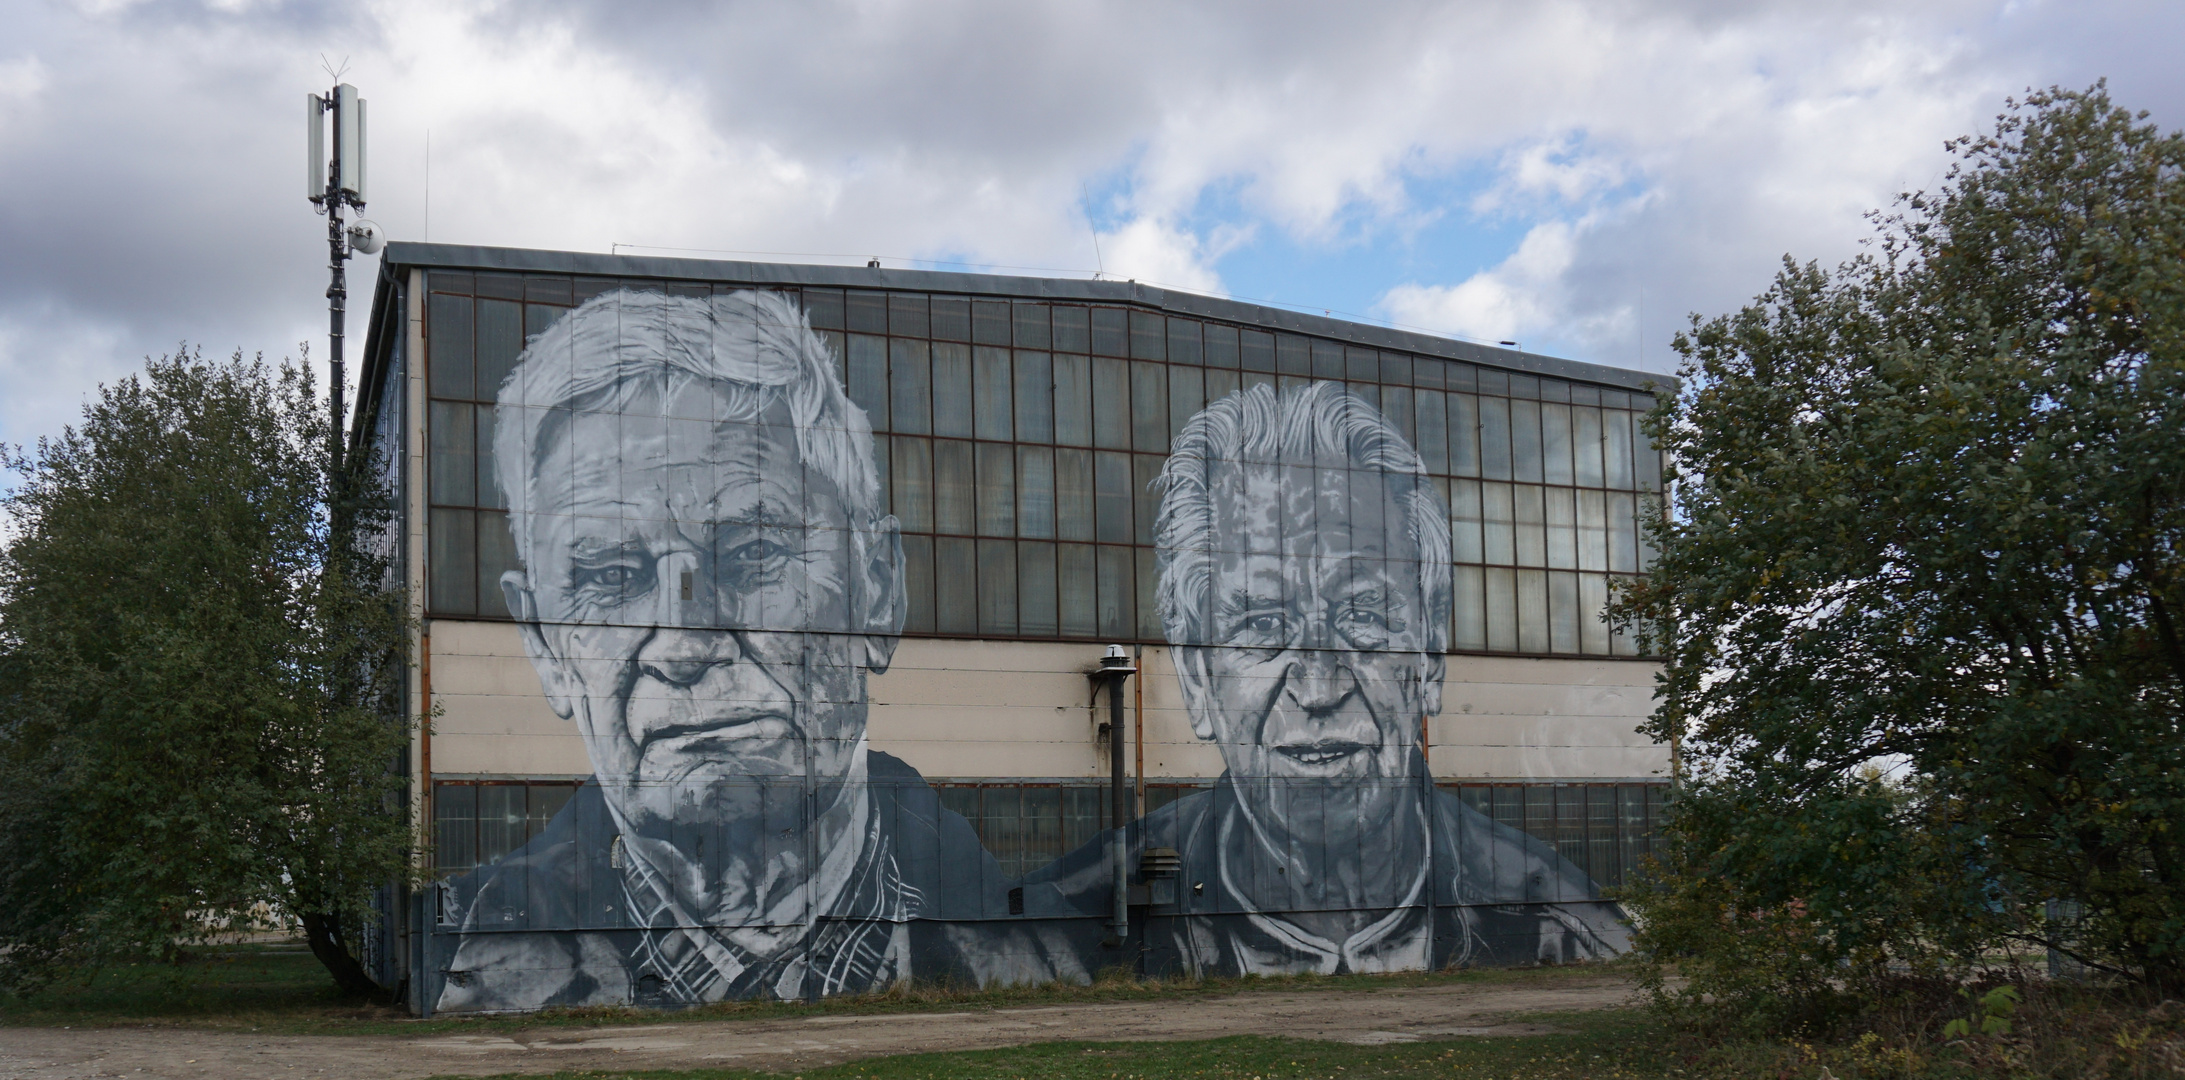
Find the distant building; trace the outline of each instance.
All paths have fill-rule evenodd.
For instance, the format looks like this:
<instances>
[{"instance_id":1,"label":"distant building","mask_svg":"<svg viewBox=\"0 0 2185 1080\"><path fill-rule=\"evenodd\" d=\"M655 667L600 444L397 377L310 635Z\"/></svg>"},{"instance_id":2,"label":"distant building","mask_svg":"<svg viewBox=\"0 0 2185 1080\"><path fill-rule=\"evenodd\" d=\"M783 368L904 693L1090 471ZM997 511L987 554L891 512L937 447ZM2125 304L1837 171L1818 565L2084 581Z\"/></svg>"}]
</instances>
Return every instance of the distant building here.
<instances>
[{"instance_id":1,"label":"distant building","mask_svg":"<svg viewBox=\"0 0 2185 1080\"><path fill-rule=\"evenodd\" d=\"M423 1008L452 1010L848 993L924 976L1000 981L1075 977L1119 963L1146 971L1353 970L1595 956L1622 947L1612 907L1595 901L1652 847L1666 788L1667 750L1637 736L1658 668L1600 615L1612 582L1644 573L1650 556L1636 522L1660 487L1660 460L1635 423L1667 378L1125 283L391 243L381 261L352 441L380 458L403 511L388 542L421 607L411 706L441 713L405 763L439 889L395 903L378 966ZM1130 929L1110 927L1108 707L1086 676L1110 643L1129 650Z\"/></svg>"}]
</instances>

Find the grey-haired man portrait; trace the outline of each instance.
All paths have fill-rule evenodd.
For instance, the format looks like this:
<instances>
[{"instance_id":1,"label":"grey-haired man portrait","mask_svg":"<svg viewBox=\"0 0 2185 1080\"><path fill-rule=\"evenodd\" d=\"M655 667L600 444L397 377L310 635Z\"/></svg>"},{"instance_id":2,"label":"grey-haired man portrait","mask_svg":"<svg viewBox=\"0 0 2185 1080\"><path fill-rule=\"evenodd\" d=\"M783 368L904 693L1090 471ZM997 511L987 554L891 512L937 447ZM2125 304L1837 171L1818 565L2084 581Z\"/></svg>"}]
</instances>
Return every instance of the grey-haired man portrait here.
<instances>
[{"instance_id":1,"label":"grey-haired man portrait","mask_svg":"<svg viewBox=\"0 0 2185 1080\"><path fill-rule=\"evenodd\" d=\"M917 976L1033 980L1055 974L999 937L964 929L1004 903L1000 871L963 818L944 810L914 769L867 746L865 677L888 668L906 614L903 563L895 519L884 511L867 417L844 395L828 352L795 305L775 293L749 291L698 299L622 290L590 299L530 342L499 393L494 453L521 567L499 581L549 705L581 734L596 774L543 832L521 851L446 886L456 945L439 1009L502 1010L598 1003L683 1004L753 996L789 998L877 989Z\"/></svg>"},{"instance_id":2,"label":"grey-haired man portrait","mask_svg":"<svg viewBox=\"0 0 2185 1080\"><path fill-rule=\"evenodd\" d=\"M1442 710L1451 603L1448 519L1416 452L1373 406L1333 382L1283 388L1255 386L1213 402L1183 426L1160 478L1158 603L1193 734L1220 747L1226 770L1213 789L1184 797L1130 826L1131 865L1149 848L1173 848L1180 861L1176 906L1156 910L1142 933L1151 966L1173 966L1196 974L1341 973L1609 956L1626 940L1615 906L1601 902L1586 875L1539 841L1487 818L1432 784L1422 750L1425 722ZM1030 910L1087 917L1102 911L1112 886L1098 840L1025 880ZM1080 951L1100 955L1081 929Z\"/></svg>"}]
</instances>

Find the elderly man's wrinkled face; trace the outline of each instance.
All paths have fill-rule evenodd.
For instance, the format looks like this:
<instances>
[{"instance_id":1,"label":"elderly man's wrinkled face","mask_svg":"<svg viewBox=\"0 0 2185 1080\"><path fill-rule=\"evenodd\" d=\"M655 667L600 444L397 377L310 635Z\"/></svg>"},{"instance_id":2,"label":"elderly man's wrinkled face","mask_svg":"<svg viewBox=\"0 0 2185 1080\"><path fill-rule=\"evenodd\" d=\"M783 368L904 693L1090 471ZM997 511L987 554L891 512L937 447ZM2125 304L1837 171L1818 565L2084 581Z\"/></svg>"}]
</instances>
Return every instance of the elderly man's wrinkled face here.
<instances>
[{"instance_id":1,"label":"elderly man's wrinkled face","mask_svg":"<svg viewBox=\"0 0 2185 1080\"><path fill-rule=\"evenodd\" d=\"M884 667L898 622L899 566L891 518L877 530L856 531L835 485L803 464L784 408L742 422L707 419L731 413L720 389L695 382L664 403L649 397L618 413L569 413L566 424L542 432L529 567L506 578L512 609L526 615L533 657L557 711L578 721L604 792L636 833L657 836L724 823L754 833L794 806L769 808L768 780L804 776L806 746L823 785L849 774L864 733L863 667Z\"/></svg>"},{"instance_id":2,"label":"elderly man's wrinkled face","mask_svg":"<svg viewBox=\"0 0 2185 1080\"><path fill-rule=\"evenodd\" d=\"M1330 461L1324 466L1215 466L1209 482L1216 545L1200 645L1180 657L1184 686L1196 733L1219 743L1232 779L1248 794L1339 781L1372 801L1378 788L1393 794L1403 785L1386 783L1411 775L1424 717L1439 710L1441 657L1426 654L1432 614L1424 609L1418 546L1409 535L1400 486L1411 481Z\"/></svg>"}]
</instances>

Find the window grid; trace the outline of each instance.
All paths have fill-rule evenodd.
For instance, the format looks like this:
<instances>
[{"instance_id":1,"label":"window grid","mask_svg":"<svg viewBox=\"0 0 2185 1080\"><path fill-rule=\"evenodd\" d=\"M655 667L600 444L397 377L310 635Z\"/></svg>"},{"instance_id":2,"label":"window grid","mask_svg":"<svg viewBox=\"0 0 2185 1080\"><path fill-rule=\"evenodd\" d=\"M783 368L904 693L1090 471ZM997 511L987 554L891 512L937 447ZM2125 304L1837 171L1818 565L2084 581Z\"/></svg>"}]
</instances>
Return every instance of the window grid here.
<instances>
[{"instance_id":1,"label":"window grid","mask_svg":"<svg viewBox=\"0 0 2185 1080\"><path fill-rule=\"evenodd\" d=\"M1622 885L1652 857L1666 851L1665 830L1669 789L1666 783L1464 783L1444 781L1437 785L1497 822L1527 833L1586 871L1598 887L1605 889Z\"/></svg>"},{"instance_id":2,"label":"window grid","mask_svg":"<svg viewBox=\"0 0 2185 1080\"><path fill-rule=\"evenodd\" d=\"M912 609L905 632L918 635L1163 641L1153 601L1151 526L1159 502L1146 488L1183 423L1206 403L1247 385L1338 379L1378 407L1415 444L1450 514L1454 558L1452 652L1633 656L1631 638L1598 617L1614 582L1635 580L1653 557L1635 521L1659 483L1659 462L1636 425L1646 396L1466 364L1110 305L998 300L873 290L803 289L800 298L850 393L872 420L884 494L903 528ZM621 286L703 296L736 286L434 271L428 298L433 612L506 618L496 579L515 564L490 466L490 381L562 309ZM467 489L457 477L469 461L474 478Z\"/></svg>"},{"instance_id":3,"label":"window grid","mask_svg":"<svg viewBox=\"0 0 2185 1080\"><path fill-rule=\"evenodd\" d=\"M434 870L442 876L465 874L480 866L497 863L538 836L557 813L564 808L582 782L570 781L437 781L433 783Z\"/></svg>"},{"instance_id":4,"label":"window grid","mask_svg":"<svg viewBox=\"0 0 2185 1080\"><path fill-rule=\"evenodd\" d=\"M507 618L508 613L499 583L502 574L518 567L508 527L505 494L500 492L493 465L494 400L528 338L545 329L576 301L567 279L480 272L469 276L472 296L429 290L427 301L427 379L428 607L434 614Z\"/></svg>"},{"instance_id":5,"label":"window grid","mask_svg":"<svg viewBox=\"0 0 2185 1080\"><path fill-rule=\"evenodd\" d=\"M1441 781L1440 789L1494 820L1536 838L1585 871L1601 889L1620 885L1662 848L1668 790L1664 783L1472 783ZM1022 876L1081 846L1109 827L1111 788L1103 781L1024 783L1024 781L934 781L941 805L963 816L1009 877ZM1213 787L1212 780L1149 778L1145 785L1145 812L1150 815L1173 801Z\"/></svg>"}]
</instances>

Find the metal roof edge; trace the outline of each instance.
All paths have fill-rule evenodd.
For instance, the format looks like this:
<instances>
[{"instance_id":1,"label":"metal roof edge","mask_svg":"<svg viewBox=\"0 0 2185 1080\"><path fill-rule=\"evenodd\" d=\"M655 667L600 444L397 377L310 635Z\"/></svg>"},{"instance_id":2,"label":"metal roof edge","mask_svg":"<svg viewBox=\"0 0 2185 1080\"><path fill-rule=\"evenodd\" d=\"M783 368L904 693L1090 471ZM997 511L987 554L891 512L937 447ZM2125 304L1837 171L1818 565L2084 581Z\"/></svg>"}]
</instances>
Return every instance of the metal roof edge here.
<instances>
[{"instance_id":1,"label":"metal roof edge","mask_svg":"<svg viewBox=\"0 0 2185 1080\"><path fill-rule=\"evenodd\" d=\"M389 290L381 285L387 274L382 260L382 268L374 272L372 297L368 309L366 331L360 352L357 357L356 400L350 402L351 413L350 430L344 435L351 450L362 445L369 414L375 410L378 383L384 376L376 357L388 346L382 339L387 305L393 301Z\"/></svg>"},{"instance_id":2,"label":"metal roof edge","mask_svg":"<svg viewBox=\"0 0 2185 1080\"><path fill-rule=\"evenodd\" d=\"M1094 303L1136 304L1184 315L1253 325L1380 348L1401 350L1516 372L1542 375L1643 392L1676 391L1681 383L1675 376L1551 356L1126 281L1095 280L795 263L770 263L398 241L388 243L381 258L382 276L400 267L459 269L734 283L887 289Z\"/></svg>"}]
</instances>

